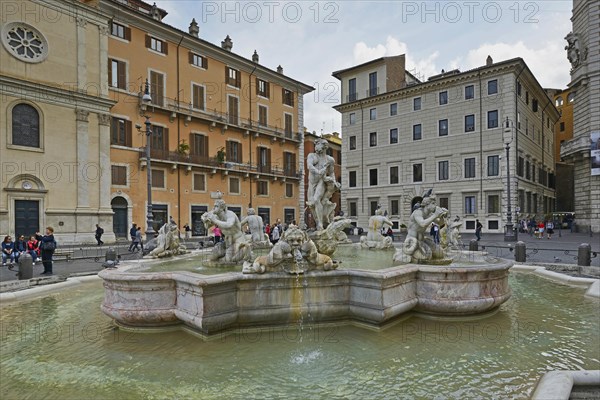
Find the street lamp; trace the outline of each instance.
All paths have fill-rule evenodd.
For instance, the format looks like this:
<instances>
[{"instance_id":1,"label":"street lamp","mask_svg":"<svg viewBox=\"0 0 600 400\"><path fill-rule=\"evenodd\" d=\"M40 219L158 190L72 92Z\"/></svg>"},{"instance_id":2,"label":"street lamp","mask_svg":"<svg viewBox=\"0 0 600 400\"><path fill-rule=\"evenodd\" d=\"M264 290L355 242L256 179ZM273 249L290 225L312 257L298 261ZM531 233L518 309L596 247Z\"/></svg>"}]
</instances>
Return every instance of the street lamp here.
<instances>
[{"instance_id":1,"label":"street lamp","mask_svg":"<svg viewBox=\"0 0 600 400\"><path fill-rule=\"evenodd\" d=\"M510 180L510 145L513 139L512 129L512 125L511 121L507 118L505 123L504 134L504 140L506 152L506 162L507 184L507 221L505 226L504 239L505 242L513 242L518 240L518 234L514 227L512 220L511 195Z\"/></svg>"},{"instance_id":2,"label":"street lamp","mask_svg":"<svg viewBox=\"0 0 600 400\"><path fill-rule=\"evenodd\" d=\"M145 115L145 133L147 137L146 146L146 158L147 180L147 217L146 215L147 223L146 236L148 240L154 237L155 233L153 226L152 188L151 152L151 136L152 134L150 118L148 115ZM142 104L146 105L151 103L152 99L149 92L149 83L146 78L144 93L142 99Z\"/></svg>"}]
</instances>

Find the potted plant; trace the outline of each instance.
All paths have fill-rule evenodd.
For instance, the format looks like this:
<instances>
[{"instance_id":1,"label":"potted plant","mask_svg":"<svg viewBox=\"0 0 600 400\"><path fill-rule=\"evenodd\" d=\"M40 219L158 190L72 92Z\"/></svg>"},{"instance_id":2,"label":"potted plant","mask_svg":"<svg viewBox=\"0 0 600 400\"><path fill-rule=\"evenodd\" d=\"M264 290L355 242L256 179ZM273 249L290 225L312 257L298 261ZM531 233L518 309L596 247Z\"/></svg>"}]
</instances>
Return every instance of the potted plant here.
<instances>
[{"instance_id":1,"label":"potted plant","mask_svg":"<svg viewBox=\"0 0 600 400\"><path fill-rule=\"evenodd\" d=\"M216 157L217 163L220 165L224 164L226 155L225 151L223 147L221 147L217 152Z\"/></svg>"},{"instance_id":2,"label":"potted plant","mask_svg":"<svg viewBox=\"0 0 600 400\"><path fill-rule=\"evenodd\" d=\"M180 154L185 156L189 155L190 149L190 148L189 144L184 141L186 140L181 140L179 144L178 143L177 152Z\"/></svg>"}]
</instances>

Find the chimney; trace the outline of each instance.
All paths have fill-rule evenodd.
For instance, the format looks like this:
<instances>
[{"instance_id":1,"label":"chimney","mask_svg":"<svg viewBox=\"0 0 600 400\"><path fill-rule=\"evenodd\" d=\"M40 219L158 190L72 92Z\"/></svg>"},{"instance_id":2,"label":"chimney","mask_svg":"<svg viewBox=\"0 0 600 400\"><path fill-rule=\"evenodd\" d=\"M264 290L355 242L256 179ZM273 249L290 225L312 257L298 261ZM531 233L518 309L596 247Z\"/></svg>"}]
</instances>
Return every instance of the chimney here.
<instances>
[{"instance_id":1,"label":"chimney","mask_svg":"<svg viewBox=\"0 0 600 400\"><path fill-rule=\"evenodd\" d=\"M486 66L491 66L493 64L493 60L491 56L489 54L486 60Z\"/></svg>"},{"instance_id":2,"label":"chimney","mask_svg":"<svg viewBox=\"0 0 600 400\"><path fill-rule=\"evenodd\" d=\"M199 37L199 28L197 23L195 20L195 18L193 18L189 26L189 34L197 38Z\"/></svg>"},{"instance_id":3,"label":"chimney","mask_svg":"<svg viewBox=\"0 0 600 400\"><path fill-rule=\"evenodd\" d=\"M233 43L228 34L225 39L221 43L221 47L226 50L231 52L233 45Z\"/></svg>"},{"instance_id":4,"label":"chimney","mask_svg":"<svg viewBox=\"0 0 600 400\"><path fill-rule=\"evenodd\" d=\"M256 50L255 50L252 56L252 61L255 63L259 63L259 55L258 55Z\"/></svg>"},{"instance_id":5,"label":"chimney","mask_svg":"<svg viewBox=\"0 0 600 400\"><path fill-rule=\"evenodd\" d=\"M280 64L277 68L277 72L280 74L283 74L283 69Z\"/></svg>"}]
</instances>

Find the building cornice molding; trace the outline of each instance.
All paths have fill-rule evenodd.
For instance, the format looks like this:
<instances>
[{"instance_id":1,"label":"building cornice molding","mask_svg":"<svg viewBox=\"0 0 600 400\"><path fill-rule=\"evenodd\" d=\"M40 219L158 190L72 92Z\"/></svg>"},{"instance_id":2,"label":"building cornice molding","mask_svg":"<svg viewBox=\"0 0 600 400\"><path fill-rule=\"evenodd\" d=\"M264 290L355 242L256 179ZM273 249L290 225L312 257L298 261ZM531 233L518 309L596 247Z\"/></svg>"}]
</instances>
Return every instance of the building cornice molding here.
<instances>
[{"instance_id":1,"label":"building cornice molding","mask_svg":"<svg viewBox=\"0 0 600 400\"><path fill-rule=\"evenodd\" d=\"M71 17L73 23L78 22L78 18L84 18L88 22L101 27L107 25L109 18L107 14L98 8L89 6L79 1L69 1L69 2L57 0L29 0L39 6L53 9L59 12L63 15Z\"/></svg>"}]
</instances>

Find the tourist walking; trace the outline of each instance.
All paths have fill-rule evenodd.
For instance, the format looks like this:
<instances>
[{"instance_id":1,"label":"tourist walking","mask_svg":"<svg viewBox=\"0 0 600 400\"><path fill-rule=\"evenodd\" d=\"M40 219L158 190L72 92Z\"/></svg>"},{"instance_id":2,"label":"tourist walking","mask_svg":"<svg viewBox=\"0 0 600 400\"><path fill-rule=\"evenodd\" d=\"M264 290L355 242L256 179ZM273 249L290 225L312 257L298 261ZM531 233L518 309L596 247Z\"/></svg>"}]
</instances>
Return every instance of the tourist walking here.
<instances>
[{"instance_id":1,"label":"tourist walking","mask_svg":"<svg viewBox=\"0 0 600 400\"><path fill-rule=\"evenodd\" d=\"M15 259L15 253L14 242L12 241L12 237L7 235L4 239L1 246L2 252L2 266L6 266L8 260L10 260L10 266L14 265Z\"/></svg>"},{"instance_id":2,"label":"tourist walking","mask_svg":"<svg viewBox=\"0 0 600 400\"><path fill-rule=\"evenodd\" d=\"M275 244L279 241L280 237L280 228L278 225L274 225L272 228L271 233L271 241L274 245Z\"/></svg>"},{"instance_id":3,"label":"tourist walking","mask_svg":"<svg viewBox=\"0 0 600 400\"><path fill-rule=\"evenodd\" d=\"M217 226L216 225L213 231L215 238L215 244L221 242L222 238L222 233L221 229Z\"/></svg>"},{"instance_id":4,"label":"tourist walking","mask_svg":"<svg viewBox=\"0 0 600 400\"><path fill-rule=\"evenodd\" d=\"M479 220L477 218L476 221L476 225L475 234L477 238L477 241L480 241L481 237L482 227L483 227Z\"/></svg>"},{"instance_id":5,"label":"tourist walking","mask_svg":"<svg viewBox=\"0 0 600 400\"><path fill-rule=\"evenodd\" d=\"M138 245L141 246L141 250L143 253L143 241L142 236L141 227L137 227L137 228L134 240L133 239L134 245L133 249L132 247L132 252L137 252L138 250Z\"/></svg>"},{"instance_id":6,"label":"tourist walking","mask_svg":"<svg viewBox=\"0 0 600 400\"><path fill-rule=\"evenodd\" d=\"M130 234L131 242L128 249L129 252L133 252L132 251L134 244L137 231L137 227L136 223L132 223L132 227L131 227L129 232Z\"/></svg>"},{"instance_id":7,"label":"tourist walking","mask_svg":"<svg viewBox=\"0 0 600 400\"><path fill-rule=\"evenodd\" d=\"M103 228L100 227L99 224L96 224L96 226L95 237L97 241L97 245L101 245L105 243L101 240L101 238L104 232Z\"/></svg>"},{"instance_id":8,"label":"tourist walking","mask_svg":"<svg viewBox=\"0 0 600 400\"><path fill-rule=\"evenodd\" d=\"M185 233L185 237L186 239L190 239L191 237L191 228L187 222L184 226Z\"/></svg>"},{"instance_id":9,"label":"tourist walking","mask_svg":"<svg viewBox=\"0 0 600 400\"><path fill-rule=\"evenodd\" d=\"M546 223L546 227L547 239L551 239L551 237L554 233L554 225L553 221L549 221Z\"/></svg>"},{"instance_id":10,"label":"tourist walking","mask_svg":"<svg viewBox=\"0 0 600 400\"><path fill-rule=\"evenodd\" d=\"M540 220L540 221L538 224L538 239L540 239L544 237L545 225L543 221L544 220Z\"/></svg>"},{"instance_id":11,"label":"tourist walking","mask_svg":"<svg viewBox=\"0 0 600 400\"><path fill-rule=\"evenodd\" d=\"M41 256L44 270L40 275L53 275L53 255L57 245L53 234L55 230L51 227L47 227L44 236L41 236L40 242Z\"/></svg>"}]
</instances>

